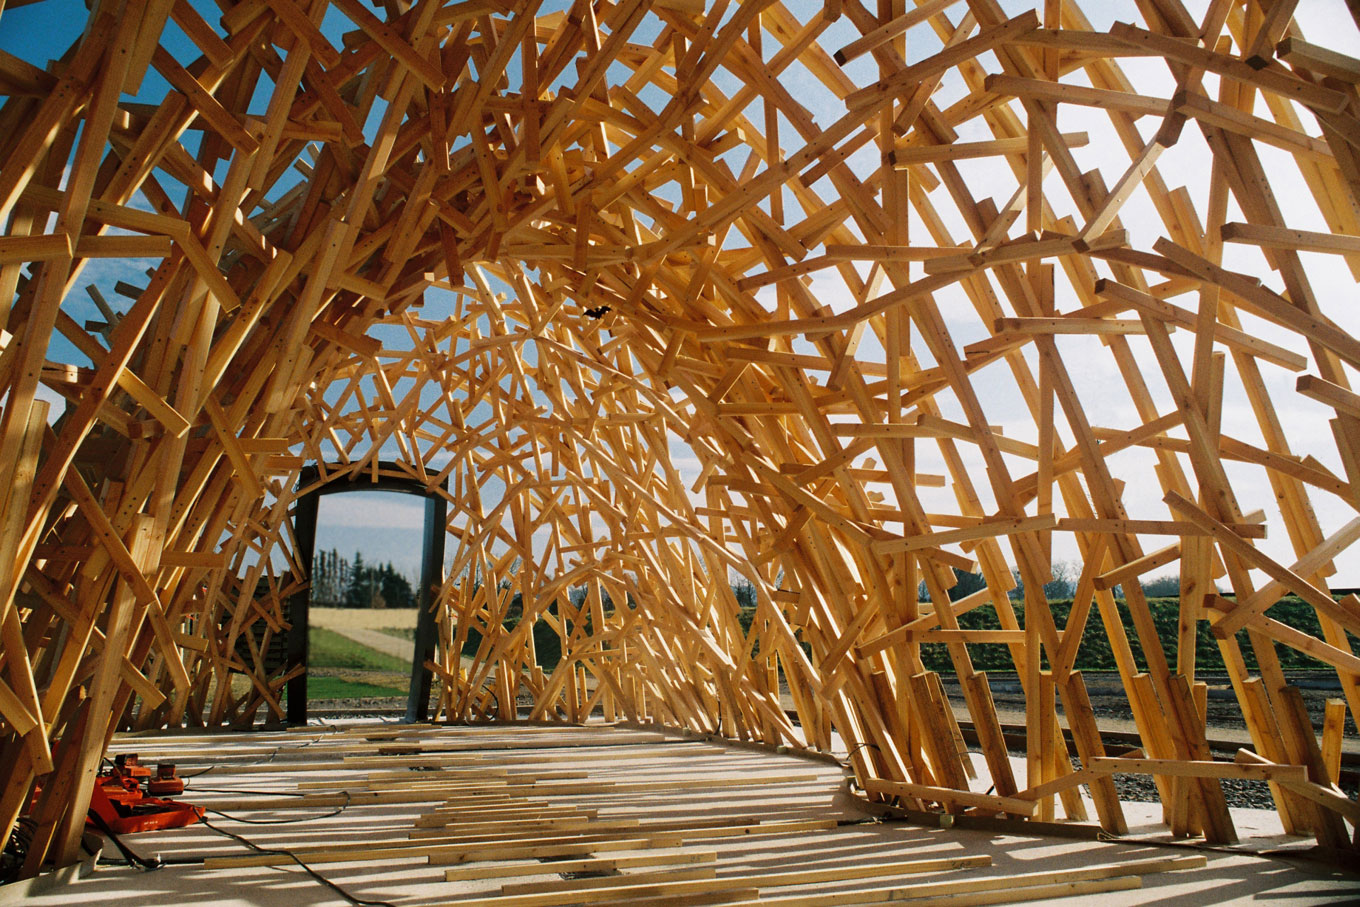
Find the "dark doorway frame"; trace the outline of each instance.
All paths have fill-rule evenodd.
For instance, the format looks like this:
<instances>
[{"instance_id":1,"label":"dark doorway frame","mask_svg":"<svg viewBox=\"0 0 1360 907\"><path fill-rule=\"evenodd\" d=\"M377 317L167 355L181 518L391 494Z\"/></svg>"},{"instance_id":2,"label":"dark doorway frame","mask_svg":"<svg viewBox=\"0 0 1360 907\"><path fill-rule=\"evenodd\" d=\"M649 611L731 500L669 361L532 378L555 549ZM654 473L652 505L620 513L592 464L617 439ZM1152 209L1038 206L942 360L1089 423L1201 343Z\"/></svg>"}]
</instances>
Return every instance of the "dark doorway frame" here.
<instances>
[{"instance_id":1,"label":"dark doorway frame","mask_svg":"<svg viewBox=\"0 0 1360 907\"><path fill-rule=\"evenodd\" d=\"M294 511L294 532L306 587L289 598L290 622L287 671L301 664L303 671L287 683L287 723L293 727L307 724L308 708L307 673L310 596L319 503L320 496L345 492L380 491L413 494L425 498L421 577L417 598L417 622L405 721L409 722L427 721L432 674L425 662L434 657L435 639L435 621L432 608L437 585L441 582L445 551L447 512L447 497L434 492L418 479L382 474L374 482L372 473L366 470L360 475L352 473L330 481L297 498ZM299 489L314 485L321 477L320 469L314 464L302 468L298 483ZM400 471L401 467L394 463L380 462L379 472ZM328 465L327 471L339 471L344 467ZM447 493L447 478L439 487Z\"/></svg>"}]
</instances>

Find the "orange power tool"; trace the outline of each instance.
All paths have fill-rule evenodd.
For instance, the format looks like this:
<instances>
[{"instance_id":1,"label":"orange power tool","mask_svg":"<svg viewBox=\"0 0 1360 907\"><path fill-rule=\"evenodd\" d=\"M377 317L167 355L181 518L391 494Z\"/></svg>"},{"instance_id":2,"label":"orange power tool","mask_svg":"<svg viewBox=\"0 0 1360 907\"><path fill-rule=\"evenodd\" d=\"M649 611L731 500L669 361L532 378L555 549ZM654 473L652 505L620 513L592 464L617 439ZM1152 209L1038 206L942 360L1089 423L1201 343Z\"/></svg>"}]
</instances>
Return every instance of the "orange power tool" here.
<instances>
[{"instance_id":1,"label":"orange power tool","mask_svg":"<svg viewBox=\"0 0 1360 907\"><path fill-rule=\"evenodd\" d=\"M140 764L136 754L117 755L113 768L100 774L92 794L90 807L116 835L168 828L183 827L197 822L205 814L202 807L161 798L167 796L178 796L184 792L184 781L175 774L175 765L171 763L158 763L154 777L149 768Z\"/></svg>"}]
</instances>

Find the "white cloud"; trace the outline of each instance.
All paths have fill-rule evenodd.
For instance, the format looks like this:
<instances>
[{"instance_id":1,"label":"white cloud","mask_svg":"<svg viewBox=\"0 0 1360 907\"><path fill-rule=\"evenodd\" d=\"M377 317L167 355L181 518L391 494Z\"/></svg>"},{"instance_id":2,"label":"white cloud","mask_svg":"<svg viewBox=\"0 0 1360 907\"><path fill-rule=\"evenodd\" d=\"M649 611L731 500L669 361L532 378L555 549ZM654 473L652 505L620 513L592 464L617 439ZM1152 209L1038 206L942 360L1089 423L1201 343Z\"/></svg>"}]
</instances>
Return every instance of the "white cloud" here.
<instances>
[{"instance_id":1,"label":"white cloud","mask_svg":"<svg viewBox=\"0 0 1360 907\"><path fill-rule=\"evenodd\" d=\"M322 527L374 529L422 529L425 505L422 497L399 493L363 491L350 491L330 494L321 498L318 513L318 532Z\"/></svg>"}]
</instances>

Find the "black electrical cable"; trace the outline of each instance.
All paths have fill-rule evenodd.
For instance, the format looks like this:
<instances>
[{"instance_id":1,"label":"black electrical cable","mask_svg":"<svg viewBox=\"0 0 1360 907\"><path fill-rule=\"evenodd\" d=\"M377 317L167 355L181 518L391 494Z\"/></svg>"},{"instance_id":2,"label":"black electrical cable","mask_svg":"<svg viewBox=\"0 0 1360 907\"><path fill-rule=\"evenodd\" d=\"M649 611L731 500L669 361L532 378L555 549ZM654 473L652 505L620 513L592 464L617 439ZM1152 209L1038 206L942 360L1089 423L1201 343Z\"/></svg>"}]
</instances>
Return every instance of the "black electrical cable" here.
<instances>
[{"instance_id":1,"label":"black electrical cable","mask_svg":"<svg viewBox=\"0 0 1360 907\"><path fill-rule=\"evenodd\" d=\"M355 907L396 907L391 902L381 901L368 901L357 898L340 886L319 874L294 853L283 849L262 847L247 839L230 831L217 827L204 818L200 822L217 833L230 838L261 854L286 856L299 866L313 878L333 891Z\"/></svg>"},{"instance_id":2,"label":"black electrical cable","mask_svg":"<svg viewBox=\"0 0 1360 907\"><path fill-rule=\"evenodd\" d=\"M219 768L229 768L264 765L270 763L283 751L302 750L318 742L321 738L317 737L297 745L276 747L270 754L262 759L249 762L215 763L203 769L190 774L179 774L180 778L191 778L200 776Z\"/></svg>"},{"instance_id":3,"label":"black electrical cable","mask_svg":"<svg viewBox=\"0 0 1360 907\"><path fill-rule=\"evenodd\" d=\"M25 817L17 820L9 837L0 848L0 885L17 880L20 871L27 858L32 841L35 824L31 818Z\"/></svg>"},{"instance_id":4,"label":"black electrical cable","mask_svg":"<svg viewBox=\"0 0 1360 907\"><path fill-rule=\"evenodd\" d=\"M848 752L844 762L838 762L844 770L852 767L851 758L861 749L870 748L881 751L881 749L877 744L868 741L862 742L851 748Z\"/></svg>"},{"instance_id":5,"label":"black electrical cable","mask_svg":"<svg viewBox=\"0 0 1360 907\"><path fill-rule=\"evenodd\" d=\"M199 821L214 832L232 839L259 853L288 857L316 881L326 886L355 907L396 907L387 901L366 901L352 895L342 887L319 874L291 851L260 846L242 836L214 825L203 816ZM149 860L134 853L93 809L88 814L97 827L109 838L124 856L125 862L101 859L101 864L137 866L147 871L154 871L168 865L202 865L205 858L159 858ZM203 807L206 811L230 820L247 824L266 825L294 824L329 818L340 814L350 806L351 797L348 791L344 791L345 802L330 812L322 815L276 820L262 820L240 817L209 807ZM193 788L197 791L291 797L302 797L306 794L288 792L240 789ZM317 741L311 740L299 746L277 748L264 759L252 764L270 763L283 749L302 749ZM213 764L198 772L180 778L196 777L228 764Z\"/></svg>"},{"instance_id":6,"label":"black electrical cable","mask_svg":"<svg viewBox=\"0 0 1360 907\"><path fill-rule=\"evenodd\" d=\"M90 819L96 826L117 848L125 859L124 865L135 866L147 871L155 871L166 865L180 865L181 861L168 861L162 858L148 859L139 855L123 842L119 836L112 830L103 818L96 810L90 809L87 814ZM118 865L118 861L114 861L101 858L100 863ZM201 858L187 861L184 865L203 863Z\"/></svg>"},{"instance_id":7,"label":"black electrical cable","mask_svg":"<svg viewBox=\"0 0 1360 907\"><path fill-rule=\"evenodd\" d=\"M330 812L319 815L285 819L251 819L232 814L210 807L204 807L207 811L224 818L246 824L267 825L285 825L318 820L336 816L344 812L351 805L351 796L348 790L341 790L345 798L344 803ZM233 793L300 798L308 795L304 793L245 789L221 789L192 787L186 784L186 789L196 792Z\"/></svg>"},{"instance_id":8,"label":"black electrical cable","mask_svg":"<svg viewBox=\"0 0 1360 907\"><path fill-rule=\"evenodd\" d=\"M348 790L342 791L345 797L344 803L330 812L321 815L282 819L256 819L246 818L227 813L211 807L203 807L206 811L230 820L246 824L265 825L282 825L313 821L333 817L341 814L348 808L351 802L351 796Z\"/></svg>"},{"instance_id":9,"label":"black electrical cable","mask_svg":"<svg viewBox=\"0 0 1360 907\"><path fill-rule=\"evenodd\" d=\"M185 789L197 792L225 793L234 794L247 794L263 796L272 796L302 798L308 795L306 793L234 788L219 789L215 788L204 788L185 784Z\"/></svg>"},{"instance_id":10,"label":"black electrical cable","mask_svg":"<svg viewBox=\"0 0 1360 907\"><path fill-rule=\"evenodd\" d=\"M368 901L355 897L342 887L321 875L295 854L285 849L263 847L240 835L214 825L205 818L200 818L199 822L216 833L232 839L261 854L286 856L317 881L332 890L354 907L396 907L392 903L384 901ZM127 845L122 840L94 810L89 810L90 818L107 838L112 841L125 858L125 862L101 859L100 864L136 866L146 871L154 871L170 865L203 865L205 858L162 858L148 859L139 855ZM235 821L248 821L234 817L226 816ZM292 822L308 820L284 820ZM324 817L309 817L309 820ZM213 812L224 815L218 811Z\"/></svg>"}]
</instances>

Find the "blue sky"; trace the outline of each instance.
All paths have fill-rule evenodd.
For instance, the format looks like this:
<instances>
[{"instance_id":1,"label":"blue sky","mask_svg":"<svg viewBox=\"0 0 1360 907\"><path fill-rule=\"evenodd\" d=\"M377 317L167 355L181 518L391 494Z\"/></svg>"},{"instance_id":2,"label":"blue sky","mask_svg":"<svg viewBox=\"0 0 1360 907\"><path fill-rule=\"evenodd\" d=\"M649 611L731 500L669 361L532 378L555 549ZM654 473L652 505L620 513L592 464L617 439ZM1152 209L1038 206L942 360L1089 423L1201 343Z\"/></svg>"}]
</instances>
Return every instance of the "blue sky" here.
<instances>
[{"instance_id":1,"label":"blue sky","mask_svg":"<svg viewBox=\"0 0 1360 907\"><path fill-rule=\"evenodd\" d=\"M351 559L357 550L368 563L391 563L401 572L414 580L418 578L421 567L424 509L424 498L408 494L366 491L326 494L319 501L316 546L317 551L336 549L342 556ZM448 550L448 560L452 561L453 551Z\"/></svg>"}]
</instances>

